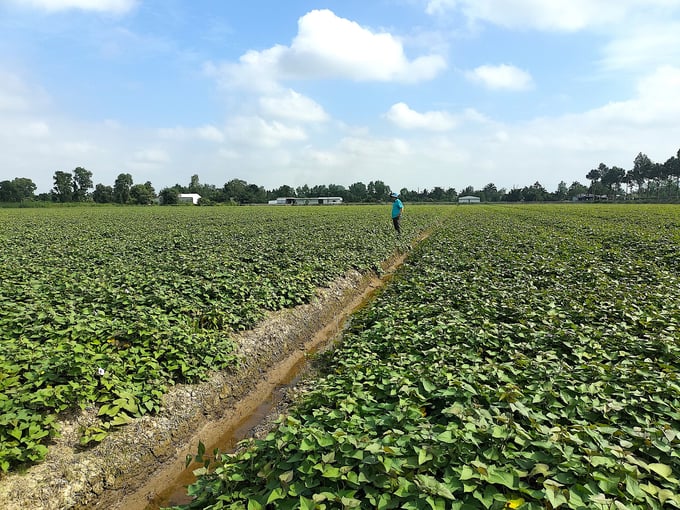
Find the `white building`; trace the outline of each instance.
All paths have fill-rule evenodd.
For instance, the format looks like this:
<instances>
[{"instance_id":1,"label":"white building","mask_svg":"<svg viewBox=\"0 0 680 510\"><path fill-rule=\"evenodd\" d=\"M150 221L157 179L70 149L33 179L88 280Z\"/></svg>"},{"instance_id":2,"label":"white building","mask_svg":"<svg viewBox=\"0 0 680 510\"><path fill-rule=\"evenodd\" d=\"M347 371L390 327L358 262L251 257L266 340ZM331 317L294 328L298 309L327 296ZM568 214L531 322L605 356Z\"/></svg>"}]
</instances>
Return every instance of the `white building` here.
<instances>
[{"instance_id":1,"label":"white building","mask_svg":"<svg viewBox=\"0 0 680 510\"><path fill-rule=\"evenodd\" d=\"M480 203L481 201L479 197L473 196L462 196L458 198L458 203L461 204L461 203L466 204Z\"/></svg>"},{"instance_id":2,"label":"white building","mask_svg":"<svg viewBox=\"0 0 680 510\"><path fill-rule=\"evenodd\" d=\"M194 205L198 205L198 203L201 198L200 194L194 193L182 193L178 194L178 202L181 203L188 203L190 202Z\"/></svg>"}]
</instances>

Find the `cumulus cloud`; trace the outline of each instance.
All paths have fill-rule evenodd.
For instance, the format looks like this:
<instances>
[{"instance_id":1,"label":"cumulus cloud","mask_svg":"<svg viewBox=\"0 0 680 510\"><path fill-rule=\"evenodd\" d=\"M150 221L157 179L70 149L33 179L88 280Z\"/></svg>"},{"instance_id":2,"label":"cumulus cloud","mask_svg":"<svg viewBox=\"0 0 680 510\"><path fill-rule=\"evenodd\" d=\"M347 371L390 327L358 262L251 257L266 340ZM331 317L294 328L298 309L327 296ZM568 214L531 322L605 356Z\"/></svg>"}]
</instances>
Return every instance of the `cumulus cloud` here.
<instances>
[{"instance_id":1,"label":"cumulus cloud","mask_svg":"<svg viewBox=\"0 0 680 510\"><path fill-rule=\"evenodd\" d=\"M498 66L486 65L480 66L465 74L472 81L479 82L488 88L496 90L501 89L520 91L531 89L533 86L533 80L530 74L512 65L503 64Z\"/></svg>"},{"instance_id":2,"label":"cumulus cloud","mask_svg":"<svg viewBox=\"0 0 680 510\"><path fill-rule=\"evenodd\" d=\"M211 63L206 66L207 73L217 75L223 84L266 90L275 89L277 83L283 80L316 79L344 79L362 82L373 81L419 82L431 79L446 67L444 57L437 55L423 55L410 60L406 54L402 43L397 37L385 32L376 32L361 26L357 23L337 16L330 10L314 10L298 19L298 33L290 46L277 45L262 51L249 51L240 58L238 64L215 65Z\"/></svg>"},{"instance_id":3,"label":"cumulus cloud","mask_svg":"<svg viewBox=\"0 0 680 510\"><path fill-rule=\"evenodd\" d=\"M297 126L291 126L279 121L269 121L257 116L242 116L231 119L228 124L225 131L228 138L232 141L250 146L271 148L279 146L285 142L293 142L306 140L307 136L303 129Z\"/></svg>"},{"instance_id":4,"label":"cumulus cloud","mask_svg":"<svg viewBox=\"0 0 680 510\"><path fill-rule=\"evenodd\" d=\"M74 9L87 10L120 14L130 11L136 4L138 0L12 0L17 5L41 9L50 12Z\"/></svg>"},{"instance_id":5,"label":"cumulus cloud","mask_svg":"<svg viewBox=\"0 0 680 510\"><path fill-rule=\"evenodd\" d=\"M457 123L456 119L450 114L446 112L434 111L420 113L413 110L406 104L401 102L392 106L386 114L386 118L399 127L406 129L421 129L433 131L445 131L450 130L456 127Z\"/></svg>"},{"instance_id":6,"label":"cumulus cloud","mask_svg":"<svg viewBox=\"0 0 680 510\"><path fill-rule=\"evenodd\" d=\"M669 127L677 125L677 119L680 115L680 67L662 66L638 82L636 97L626 101L613 102L588 112L589 117L638 127L645 124L660 127L665 125Z\"/></svg>"},{"instance_id":7,"label":"cumulus cloud","mask_svg":"<svg viewBox=\"0 0 680 510\"><path fill-rule=\"evenodd\" d=\"M259 99L259 104L261 112L266 116L308 123L315 123L327 121L329 117L322 107L317 103L311 99L298 93L293 90L288 90L279 94L264 96Z\"/></svg>"}]
</instances>

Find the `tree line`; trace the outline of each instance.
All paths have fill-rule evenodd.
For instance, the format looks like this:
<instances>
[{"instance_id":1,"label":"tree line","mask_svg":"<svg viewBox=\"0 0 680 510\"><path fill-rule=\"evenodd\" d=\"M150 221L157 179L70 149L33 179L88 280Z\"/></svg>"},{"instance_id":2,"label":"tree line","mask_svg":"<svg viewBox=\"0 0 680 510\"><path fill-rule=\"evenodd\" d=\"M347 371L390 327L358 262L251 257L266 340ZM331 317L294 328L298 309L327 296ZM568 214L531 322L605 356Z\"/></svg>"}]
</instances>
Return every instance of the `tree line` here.
<instances>
[{"instance_id":1,"label":"tree line","mask_svg":"<svg viewBox=\"0 0 680 510\"><path fill-rule=\"evenodd\" d=\"M335 184L293 187L286 185L271 190L239 179L232 179L220 187L201 183L197 174L192 176L188 185L177 184L156 192L151 182L134 184L132 174L120 173L112 185L93 184L93 172L77 166L72 172L56 171L53 177L53 188L47 193L35 195L36 185L28 178L0 181L0 202L12 203L30 201L69 203L89 202L100 203L145 205L157 202L164 205L178 204L181 193L198 193L201 197L200 204L205 205L226 203L237 205L263 203L282 197L341 197L345 202L364 203L384 201L392 189L381 180L353 183L347 187ZM654 162L645 154L639 153L634 160L632 169L626 170L616 166L610 167L602 163L584 176L590 182L587 186L575 180L570 186L563 180L553 192L547 190L538 182L522 188L498 189L492 182L480 189L469 186L461 190L436 186L430 189L411 190L404 188L398 190L403 200L411 202L455 202L459 196L473 195L486 202L539 202L543 201L641 199L676 200L680 198L680 150L663 164Z\"/></svg>"}]
</instances>

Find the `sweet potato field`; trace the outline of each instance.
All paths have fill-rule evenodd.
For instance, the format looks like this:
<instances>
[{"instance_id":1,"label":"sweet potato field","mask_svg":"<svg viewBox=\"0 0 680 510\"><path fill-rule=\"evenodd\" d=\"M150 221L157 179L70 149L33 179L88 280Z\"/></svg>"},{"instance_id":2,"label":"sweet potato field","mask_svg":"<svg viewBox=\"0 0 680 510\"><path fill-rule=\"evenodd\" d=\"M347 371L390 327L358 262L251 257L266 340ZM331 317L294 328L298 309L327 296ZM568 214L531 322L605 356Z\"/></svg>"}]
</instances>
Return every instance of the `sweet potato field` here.
<instances>
[{"instance_id":1,"label":"sweet potato field","mask_svg":"<svg viewBox=\"0 0 680 510\"><path fill-rule=\"evenodd\" d=\"M442 220L436 208L414 208L404 222L404 236L396 238L390 223L388 206L330 208L225 208L139 208L89 207L54 209L0 209L0 473L26 467L44 458L61 414L80 409L94 410L98 415L97 423L80 432L84 447L102 441L114 428L160 408L164 392L171 385L205 380L212 371L237 366L230 333L252 327L268 312L309 301L315 290L350 270L379 271L383 261L404 248L424 230Z\"/></svg>"},{"instance_id":2,"label":"sweet potato field","mask_svg":"<svg viewBox=\"0 0 680 510\"><path fill-rule=\"evenodd\" d=\"M196 499L184 508L257 508L556 509L655 509L680 507L680 209L676 206L498 206L452 207L441 215L445 222L411 252L405 264L375 300L355 314L339 346L324 357L326 372L278 423L265 439L243 442L237 454L217 454L188 492Z\"/></svg>"}]
</instances>

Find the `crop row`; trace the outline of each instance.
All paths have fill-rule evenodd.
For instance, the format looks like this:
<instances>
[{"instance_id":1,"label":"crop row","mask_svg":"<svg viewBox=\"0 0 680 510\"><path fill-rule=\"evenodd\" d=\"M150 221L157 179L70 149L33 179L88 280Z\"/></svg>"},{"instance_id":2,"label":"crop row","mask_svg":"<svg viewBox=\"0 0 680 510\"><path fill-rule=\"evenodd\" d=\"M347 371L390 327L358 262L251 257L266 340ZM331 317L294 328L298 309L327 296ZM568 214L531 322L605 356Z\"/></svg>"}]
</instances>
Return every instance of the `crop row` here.
<instances>
[{"instance_id":1,"label":"crop row","mask_svg":"<svg viewBox=\"0 0 680 510\"><path fill-rule=\"evenodd\" d=\"M50 437L57 433L56 418L60 412L80 407L97 409L101 422L83 432L82 443L102 441L112 427L126 424L131 418L160 409L162 394L170 384L202 380L213 371L237 365L230 333L252 327L267 312L310 301L316 289L350 270L379 271L382 262L439 219L435 208L415 208L404 223L404 236L398 239L391 229L388 206L380 207L304 208L82 208L39 210L2 210L0 219L0 472L44 458Z\"/></svg>"},{"instance_id":2,"label":"crop row","mask_svg":"<svg viewBox=\"0 0 680 510\"><path fill-rule=\"evenodd\" d=\"M340 345L326 358L327 372L264 439L244 442L236 454L223 455L188 488L195 501L181 508L265 508L550 509L554 508L657 509L680 506L680 266L680 210L672 207L489 207L461 208L412 253L402 269L373 303L355 315Z\"/></svg>"}]
</instances>

